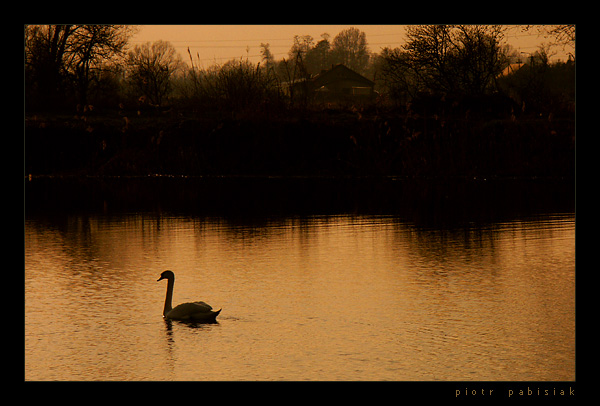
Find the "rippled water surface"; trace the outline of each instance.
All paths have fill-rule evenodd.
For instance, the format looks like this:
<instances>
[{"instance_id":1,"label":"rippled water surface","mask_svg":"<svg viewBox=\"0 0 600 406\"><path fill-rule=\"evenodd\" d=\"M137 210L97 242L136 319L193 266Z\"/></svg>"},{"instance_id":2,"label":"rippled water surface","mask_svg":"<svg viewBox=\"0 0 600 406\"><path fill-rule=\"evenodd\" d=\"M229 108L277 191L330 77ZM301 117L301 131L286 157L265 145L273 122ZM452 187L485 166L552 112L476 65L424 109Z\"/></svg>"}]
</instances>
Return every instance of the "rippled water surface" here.
<instances>
[{"instance_id":1,"label":"rippled water surface","mask_svg":"<svg viewBox=\"0 0 600 406\"><path fill-rule=\"evenodd\" d=\"M152 193L165 193L150 186L151 192L129 187L113 195L114 185L63 188L33 183L25 186L27 202L25 224L25 379L33 380L575 380L575 220L571 204L558 203L555 211L522 202L511 210L489 207L500 203L494 194L470 204L487 204L485 212L462 209L453 194L425 194L412 206L415 197L377 199L362 190L337 192L326 207L281 200L278 188L268 203L227 194L227 205L206 203L216 191L203 189L201 198L170 190L173 200L154 199ZM165 268L175 271L174 304L201 299L222 310L217 324L189 324L162 320L166 283L156 281ZM332 189L306 191L313 200ZM436 198L435 208L423 204Z\"/></svg>"}]
</instances>

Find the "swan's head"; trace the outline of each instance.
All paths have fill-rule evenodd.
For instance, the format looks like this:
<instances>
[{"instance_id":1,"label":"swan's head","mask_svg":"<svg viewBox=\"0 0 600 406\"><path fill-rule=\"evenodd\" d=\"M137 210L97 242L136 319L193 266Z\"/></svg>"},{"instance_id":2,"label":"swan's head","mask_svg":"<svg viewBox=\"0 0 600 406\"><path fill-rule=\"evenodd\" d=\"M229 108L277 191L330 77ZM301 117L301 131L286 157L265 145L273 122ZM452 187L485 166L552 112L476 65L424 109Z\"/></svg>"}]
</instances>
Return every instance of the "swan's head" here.
<instances>
[{"instance_id":1,"label":"swan's head","mask_svg":"<svg viewBox=\"0 0 600 406\"><path fill-rule=\"evenodd\" d=\"M159 279L156 281L159 281L165 279L174 279L174 274L172 271L168 270L162 272Z\"/></svg>"}]
</instances>

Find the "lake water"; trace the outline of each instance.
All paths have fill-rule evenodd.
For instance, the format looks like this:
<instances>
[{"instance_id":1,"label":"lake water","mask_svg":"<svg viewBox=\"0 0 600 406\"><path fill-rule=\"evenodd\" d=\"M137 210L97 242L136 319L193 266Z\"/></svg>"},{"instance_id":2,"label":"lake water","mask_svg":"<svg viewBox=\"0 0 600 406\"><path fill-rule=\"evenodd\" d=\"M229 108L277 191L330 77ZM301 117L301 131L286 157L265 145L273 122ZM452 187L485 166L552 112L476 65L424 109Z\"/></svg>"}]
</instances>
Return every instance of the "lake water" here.
<instances>
[{"instance_id":1,"label":"lake water","mask_svg":"<svg viewBox=\"0 0 600 406\"><path fill-rule=\"evenodd\" d=\"M131 179L81 180L34 179L25 183L25 380L481 380L575 380L575 223L573 186L562 182L481 181L445 182L368 181ZM162 320L166 283L157 279L165 268L175 271L174 303L201 300L223 310L216 324L192 324Z\"/></svg>"}]
</instances>

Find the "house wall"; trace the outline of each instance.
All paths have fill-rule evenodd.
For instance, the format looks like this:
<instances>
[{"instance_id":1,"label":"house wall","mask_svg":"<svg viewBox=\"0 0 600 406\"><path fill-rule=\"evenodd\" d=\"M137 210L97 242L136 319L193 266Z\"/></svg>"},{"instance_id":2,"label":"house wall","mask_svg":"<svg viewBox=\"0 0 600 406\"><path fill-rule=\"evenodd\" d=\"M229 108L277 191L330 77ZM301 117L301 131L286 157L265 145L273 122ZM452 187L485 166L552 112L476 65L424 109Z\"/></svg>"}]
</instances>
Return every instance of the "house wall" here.
<instances>
[{"instance_id":1,"label":"house wall","mask_svg":"<svg viewBox=\"0 0 600 406\"><path fill-rule=\"evenodd\" d=\"M328 84L325 91L319 91L315 92L315 101L320 102L336 102L367 103L373 100L374 92L372 86L365 86L364 82L348 80L340 80Z\"/></svg>"},{"instance_id":2,"label":"house wall","mask_svg":"<svg viewBox=\"0 0 600 406\"><path fill-rule=\"evenodd\" d=\"M338 80L325 85L329 90L333 92L347 94L352 94L351 90L353 87L362 88L366 87L364 83L359 81L349 80ZM372 92L372 87L370 87L370 88Z\"/></svg>"}]
</instances>

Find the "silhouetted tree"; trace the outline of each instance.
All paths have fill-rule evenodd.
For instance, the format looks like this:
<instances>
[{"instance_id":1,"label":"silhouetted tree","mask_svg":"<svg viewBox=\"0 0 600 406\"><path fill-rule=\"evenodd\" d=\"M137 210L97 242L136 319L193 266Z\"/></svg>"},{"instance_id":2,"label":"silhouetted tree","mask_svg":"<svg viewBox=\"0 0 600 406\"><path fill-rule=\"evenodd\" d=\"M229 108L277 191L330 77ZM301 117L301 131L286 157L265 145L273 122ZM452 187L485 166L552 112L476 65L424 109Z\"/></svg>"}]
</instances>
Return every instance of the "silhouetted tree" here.
<instances>
[{"instance_id":1,"label":"silhouetted tree","mask_svg":"<svg viewBox=\"0 0 600 406\"><path fill-rule=\"evenodd\" d=\"M422 86L426 88L438 90L452 91L456 88L455 81L454 72L452 72L453 46L451 38L451 27L447 25L423 25L419 26L411 26L406 29L407 44L403 47L407 53L404 59L407 64L408 69L410 69L418 80L418 87Z\"/></svg>"},{"instance_id":2,"label":"silhouetted tree","mask_svg":"<svg viewBox=\"0 0 600 406\"><path fill-rule=\"evenodd\" d=\"M358 29L353 27L342 31L334 38L331 49L332 59L335 63L341 63L359 73L363 73L367 66L369 61L369 50L367 44L366 34Z\"/></svg>"},{"instance_id":3,"label":"silhouetted tree","mask_svg":"<svg viewBox=\"0 0 600 406\"><path fill-rule=\"evenodd\" d=\"M436 93L451 94L482 94L494 89L496 79L508 63L506 47L502 47L503 31L502 26L482 26L420 25L408 27L406 33L408 41L403 49L385 50L381 53L385 63L382 70L387 81L409 93L413 94L424 90Z\"/></svg>"},{"instance_id":4,"label":"silhouetted tree","mask_svg":"<svg viewBox=\"0 0 600 406\"><path fill-rule=\"evenodd\" d=\"M302 59L304 59L306 55L312 47L314 42L312 36L308 35L304 35L300 36L299 35L295 35L293 40L293 44L288 54L290 60L296 58L299 54Z\"/></svg>"},{"instance_id":5,"label":"silhouetted tree","mask_svg":"<svg viewBox=\"0 0 600 406\"><path fill-rule=\"evenodd\" d=\"M121 55L129 37L134 33L135 28L130 26L106 25L42 25L38 26L26 26L25 31L25 55L26 95L30 102L37 100L39 107L54 107L61 102L70 91L74 93L80 103L86 104L90 83L97 78L104 65L108 61L114 61L115 56Z\"/></svg>"},{"instance_id":6,"label":"silhouetted tree","mask_svg":"<svg viewBox=\"0 0 600 406\"><path fill-rule=\"evenodd\" d=\"M312 36L308 35L294 35L293 44L288 53L288 60L284 59L281 61L279 71L283 73L284 81L294 81L303 78L309 77L311 73L307 70L306 59L307 55L313 46L314 42Z\"/></svg>"},{"instance_id":7,"label":"silhouetted tree","mask_svg":"<svg viewBox=\"0 0 600 406\"><path fill-rule=\"evenodd\" d=\"M150 42L140 45L136 45L134 49L129 52L127 62L129 69L128 80L139 94L146 97L149 103L158 106L162 105L164 99L170 92L172 88L171 76L182 67L182 59L173 46L168 42L160 40L151 44Z\"/></svg>"},{"instance_id":8,"label":"silhouetted tree","mask_svg":"<svg viewBox=\"0 0 600 406\"><path fill-rule=\"evenodd\" d=\"M272 67L275 61L274 57L270 49L270 44L268 43L262 43L260 44L262 60L264 62L267 69L268 70Z\"/></svg>"},{"instance_id":9,"label":"silhouetted tree","mask_svg":"<svg viewBox=\"0 0 600 406\"><path fill-rule=\"evenodd\" d=\"M114 63L114 56L121 56L123 51L132 32L131 27L124 26L104 25L84 25L72 31L72 40L71 53L69 61L70 73L78 95L79 102L82 104L88 104L88 93L91 82L96 80L106 61L110 61Z\"/></svg>"},{"instance_id":10,"label":"silhouetted tree","mask_svg":"<svg viewBox=\"0 0 600 406\"><path fill-rule=\"evenodd\" d=\"M63 59L67 46L67 41L72 29L72 25L49 25L45 26L25 26L25 79L26 101L30 106L36 101L43 106L52 106L64 93L64 76L65 68Z\"/></svg>"},{"instance_id":11,"label":"silhouetted tree","mask_svg":"<svg viewBox=\"0 0 600 406\"><path fill-rule=\"evenodd\" d=\"M509 60L501 44L503 37L503 27L496 25L460 25L455 28L454 43L456 56L455 65L453 69L457 78L457 84L460 91L470 94L482 94L491 89L495 89L495 81L507 65Z\"/></svg>"},{"instance_id":12,"label":"silhouetted tree","mask_svg":"<svg viewBox=\"0 0 600 406\"><path fill-rule=\"evenodd\" d=\"M323 33L321 36L322 39L313 47L308 51L305 57L305 64L307 71L313 74L317 74L325 69L329 69L331 64L331 44L329 40L329 34Z\"/></svg>"},{"instance_id":13,"label":"silhouetted tree","mask_svg":"<svg viewBox=\"0 0 600 406\"><path fill-rule=\"evenodd\" d=\"M311 75L315 75L321 72L322 70L331 68L331 64L342 64L360 73L365 73L369 63L370 56L365 33L353 27L342 31L334 38L333 42L329 41L330 36L326 32L321 35L322 39L315 44L312 36L308 35L294 36L294 42L288 54L289 58L283 65L288 71L305 72Z\"/></svg>"},{"instance_id":14,"label":"silhouetted tree","mask_svg":"<svg viewBox=\"0 0 600 406\"><path fill-rule=\"evenodd\" d=\"M388 48L384 48L378 58L378 63L381 74L380 75L384 87L392 99L403 103L415 96L417 91L421 89L416 85L419 81L416 76L419 72L412 71L408 53L398 48L392 49Z\"/></svg>"}]
</instances>

